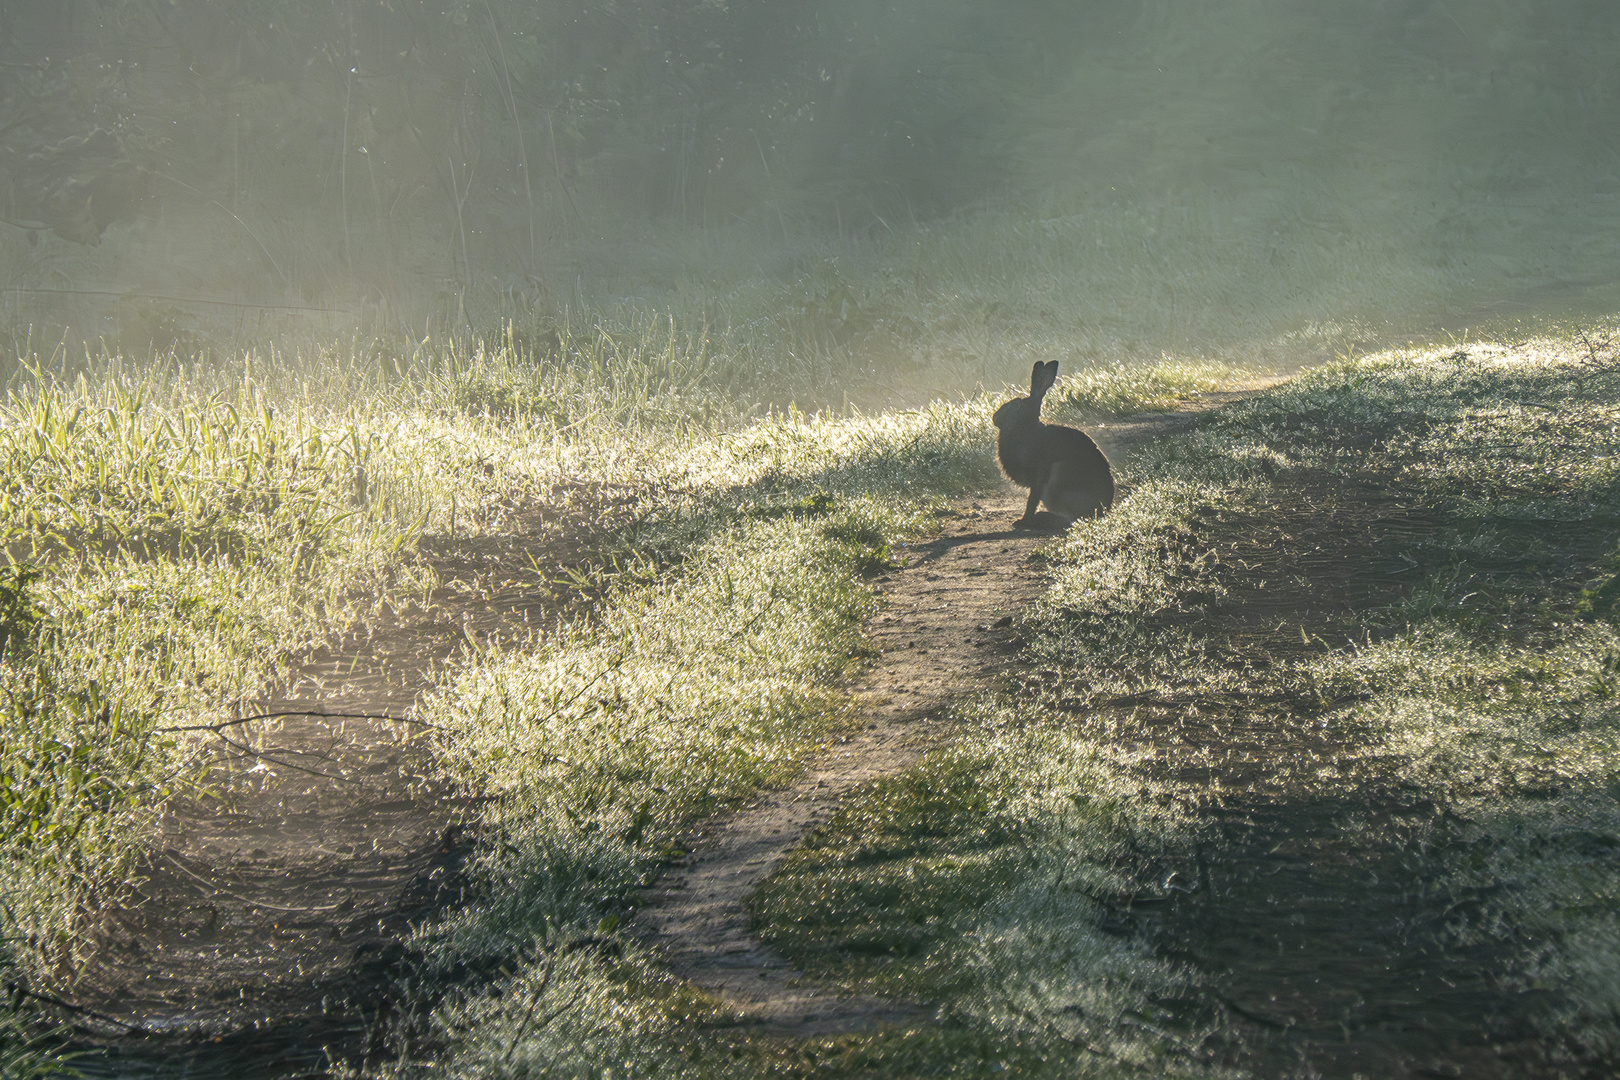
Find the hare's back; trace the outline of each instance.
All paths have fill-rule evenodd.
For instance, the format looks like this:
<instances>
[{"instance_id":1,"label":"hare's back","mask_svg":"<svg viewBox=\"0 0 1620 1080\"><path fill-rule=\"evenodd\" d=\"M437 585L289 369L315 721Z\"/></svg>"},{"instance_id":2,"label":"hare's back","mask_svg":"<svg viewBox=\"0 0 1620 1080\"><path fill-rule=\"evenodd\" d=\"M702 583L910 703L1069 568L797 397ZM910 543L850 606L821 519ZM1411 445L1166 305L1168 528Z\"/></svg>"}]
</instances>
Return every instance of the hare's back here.
<instances>
[{"instance_id":1,"label":"hare's back","mask_svg":"<svg viewBox=\"0 0 1620 1080\"><path fill-rule=\"evenodd\" d=\"M1045 457L1055 461L1062 460L1074 465L1105 473L1110 472L1110 466L1104 453L1091 437L1079 429L1063 425L1044 425Z\"/></svg>"}]
</instances>

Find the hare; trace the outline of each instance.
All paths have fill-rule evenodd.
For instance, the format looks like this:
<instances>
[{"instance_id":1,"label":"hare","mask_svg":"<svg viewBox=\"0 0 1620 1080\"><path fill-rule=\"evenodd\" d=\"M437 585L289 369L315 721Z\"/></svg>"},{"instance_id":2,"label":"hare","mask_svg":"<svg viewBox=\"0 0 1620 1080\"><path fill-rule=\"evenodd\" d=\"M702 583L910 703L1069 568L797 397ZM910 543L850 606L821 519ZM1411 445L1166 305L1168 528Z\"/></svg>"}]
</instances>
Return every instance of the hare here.
<instances>
[{"instance_id":1,"label":"hare","mask_svg":"<svg viewBox=\"0 0 1620 1080\"><path fill-rule=\"evenodd\" d=\"M1039 416L1043 398L1057 378L1057 361L1034 364L1029 397L1011 399L998 408L992 419L998 430L997 448L1000 465L1011 482L1031 489L1024 516L1014 523L1015 528L1062 530L1079 517L1090 517L1112 506L1116 490L1108 460L1094 441L1078 428L1041 423ZM1037 507L1044 502L1049 512L1037 514Z\"/></svg>"}]
</instances>

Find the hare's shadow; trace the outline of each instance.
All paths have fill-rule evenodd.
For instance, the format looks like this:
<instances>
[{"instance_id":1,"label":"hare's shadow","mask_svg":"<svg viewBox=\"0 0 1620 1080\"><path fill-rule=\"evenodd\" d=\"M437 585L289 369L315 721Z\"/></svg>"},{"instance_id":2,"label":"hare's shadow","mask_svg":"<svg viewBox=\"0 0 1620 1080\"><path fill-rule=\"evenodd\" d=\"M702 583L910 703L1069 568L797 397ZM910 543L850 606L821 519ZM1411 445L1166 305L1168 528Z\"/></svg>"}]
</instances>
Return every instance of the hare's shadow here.
<instances>
[{"instance_id":1,"label":"hare's shadow","mask_svg":"<svg viewBox=\"0 0 1620 1080\"><path fill-rule=\"evenodd\" d=\"M932 563L958 548L974 544L1026 540L1045 541L1062 535L1063 530L1047 531L1008 528L989 532L978 532L939 537L933 540L909 546L907 551L917 553L920 557L916 563L910 564L912 568Z\"/></svg>"}]
</instances>

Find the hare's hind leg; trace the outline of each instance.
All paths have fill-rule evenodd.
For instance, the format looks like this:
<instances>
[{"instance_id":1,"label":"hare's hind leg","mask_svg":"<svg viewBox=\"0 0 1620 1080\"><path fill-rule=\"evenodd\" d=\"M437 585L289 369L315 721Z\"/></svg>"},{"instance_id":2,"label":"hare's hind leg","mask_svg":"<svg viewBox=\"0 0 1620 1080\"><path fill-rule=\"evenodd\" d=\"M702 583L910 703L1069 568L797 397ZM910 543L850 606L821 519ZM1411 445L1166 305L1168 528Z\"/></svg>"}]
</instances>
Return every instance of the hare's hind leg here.
<instances>
[{"instance_id":1,"label":"hare's hind leg","mask_svg":"<svg viewBox=\"0 0 1620 1080\"><path fill-rule=\"evenodd\" d=\"M1085 463L1064 461L1054 466L1043 493L1043 500L1049 509L1059 516L1072 520L1093 517L1112 505L1113 489L1111 477L1099 474Z\"/></svg>"},{"instance_id":2,"label":"hare's hind leg","mask_svg":"<svg viewBox=\"0 0 1620 1080\"><path fill-rule=\"evenodd\" d=\"M1073 517L1055 509L1049 497L1054 491L1054 477L1057 470L1053 469L1045 480L1031 489L1024 516L1014 523L1014 528L1051 533L1060 533L1072 525ZM1048 508L1044 511L1036 512L1043 500Z\"/></svg>"}]
</instances>

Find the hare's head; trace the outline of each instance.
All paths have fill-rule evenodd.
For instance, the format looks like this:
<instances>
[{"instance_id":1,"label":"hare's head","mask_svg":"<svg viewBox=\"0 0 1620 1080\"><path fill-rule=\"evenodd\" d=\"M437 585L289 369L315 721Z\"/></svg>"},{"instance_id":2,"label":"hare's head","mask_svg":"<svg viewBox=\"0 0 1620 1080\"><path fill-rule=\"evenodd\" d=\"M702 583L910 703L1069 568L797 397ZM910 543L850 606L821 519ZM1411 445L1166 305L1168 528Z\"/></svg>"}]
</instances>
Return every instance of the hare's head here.
<instances>
[{"instance_id":1,"label":"hare's head","mask_svg":"<svg viewBox=\"0 0 1620 1080\"><path fill-rule=\"evenodd\" d=\"M1057 375L1058 361L1044 363L1037 361L1033 366L1030 395L1026 397L1012 399L1000 406L993 415L993 422L999 430L1006 432L1038 426L1042 399L1055 382Z\"/></svg>"}]
</instances>

